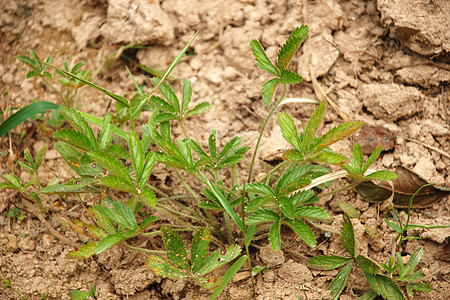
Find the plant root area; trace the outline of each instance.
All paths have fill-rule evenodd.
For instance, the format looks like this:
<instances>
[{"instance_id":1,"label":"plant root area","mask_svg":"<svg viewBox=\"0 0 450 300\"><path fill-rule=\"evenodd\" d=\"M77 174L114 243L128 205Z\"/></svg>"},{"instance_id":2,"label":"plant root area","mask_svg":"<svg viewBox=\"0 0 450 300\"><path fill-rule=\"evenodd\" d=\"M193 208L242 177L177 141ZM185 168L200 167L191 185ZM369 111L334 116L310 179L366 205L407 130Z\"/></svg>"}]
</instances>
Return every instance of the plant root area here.
<instances>
[{"instance_id":1,"label":"plant root area","mask_svg":"<svg viewBox=\"0 0 450 300\"><path fill-rule=\"evenodd\" d=\"M278 50L295 27L305 24L311 27L307 39L288 67L304 77L304 82L289 88L288 97L326 100L317 88L317 81L339 111L328 106L322 133L346 120L363 120L367 125L366 130L331 146L334 150L349 157L353 144L358 141L366 152L380 145L385 149L372 168L395 170L397 166L405 167L438 186L450 186L450 1L440 0L368 0L222 0L164 0L160 1L128 0L2 0L0 16L0 107L3 121L15 109L39 100L62 104L61 99L39 78L25 79L30 69L16 58L33 50L43 59L53 57L52 64L62 67L65 60L70 66L85 60L87 69L99 71L91 81L113 92L131 98L136 90L125 66L134 74L137 83L148 93L153 86L149 74L140 69L139 65L164 70L198 30L198 36L171 75L190 78L193 84L192 106L206 100L212 104L211 110L185 121L186 133L206 149L209 133L216 128L219 145L223 145L234 136L239 136L247 146L254 147L263 121L268 112L261 100L261 85L272 77L257 68L248 43L253 39L259 40L275 64ZM211 293L188 281L164 279L154 274L145 266L146 255L119 245L88 260L69 260L64 257L75 248L58 239L28 210L29 204L15 190L0 190L0 273L16 290L29 299L71 299L69 289L88 291L96 284L98 299L208 299ZM282 251L273 252L265 237L250 247L253 265L266 265L267 269L254 277L255 296L245 265L220 295L219 299L316 299L329 298L328 286L338 271L309 269L305 260L316 255L346 255L339 234L314 229L319 245L312 249L287 228L283 228ZM385 222L386 213L379 205L367 202L354 189L328 193L349 183L336 181L328 190L319 191L320 203L332 216L326 227L339 232L344 217L337 201L350 202L360 213L360 217L353 221L359 252L379 263L389 261L396 233ZM0 171L2 176L12 171L25 183L30 174L17 163L24 160L23 150L28 147L33 156L44 146L48 146L40 172L42 185L71 179L74 174L55 149L54 128L47 123L51 115L47 113L42 117L25 122L0 139ZM443 299L450 295L449 228L408 230L408 236L417 237L402 244L401 254L406 260L419 246L426 252L419 266L425 275L424 281L435 289L430 292L415 292L414 299ZM84 207L76 196L44 195L43 200L49 208L46 219L53 228L78 245L89 240L61 225L60 217L90 221ZM279 164L288 145L282 138L277 121L273 116L264 134L254 173L256 179L264 177L271 165ZM450 199L448 195L411 210L411 224L450 225ZM88 87L82 87L72 106L99 117L116 109L110 98ZM150 179L160 190L178 195L188 194L173 171L158 164ZM282 105L279 109L292 115L298 128L305 126L316 104L294 102ZM355 268L340 299L355 299L369 288L364 276ZM160 236L133 239L133 246L164 251ZM252 149L237 167L242 182L247 178ZM0 289L0 299L22 299L10 289ZM19 207L25 217L21 221L7 216L7 211ZM152 114L144 111L136 125L138 132ZM86 206L97 203L98 196L80 195ZM181 80L169 81L177 93L181 93ZM120 46L133 44L147 46L119 51ZM174 124L174 136L183 138L182 128ZM182 235L189 249L192 236L189 232ZM407 210L401 208L400 217L406 219Z\"/></svg>"}]
</instances>

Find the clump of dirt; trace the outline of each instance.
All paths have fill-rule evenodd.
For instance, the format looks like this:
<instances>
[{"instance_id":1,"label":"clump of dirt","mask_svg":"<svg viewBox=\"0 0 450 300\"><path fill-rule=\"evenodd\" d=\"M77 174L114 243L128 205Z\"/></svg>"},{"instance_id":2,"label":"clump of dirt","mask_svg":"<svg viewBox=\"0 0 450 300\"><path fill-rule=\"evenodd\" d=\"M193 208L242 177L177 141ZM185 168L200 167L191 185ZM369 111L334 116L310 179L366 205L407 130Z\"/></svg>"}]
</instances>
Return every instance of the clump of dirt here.
<instances>
[{"instance_id":1,"label":"clump of dirt","mask_svg":"<svg viewBox=\"0 0 450 300\"><path fill-rule=\"evenodd\" d=\"M15 58L33 49L42 59L52 55L54 64L61 66L66 59L71 63L85 60L90 69L104 68L94 79L95 83L117 94L132 95L135 88L124 67L126 63L120 59L107 63L106 57L125 43L151 46L128 53L135 62L129 65L138 82L147 93L152 86L148 75L137 68L136 63L163 70L198 30L199 35L172 75L187 77L193 82L193 105L207 100L212 104L211 110L186 122L187 132L205 147L211 130L217 129L219 144L239 135L246 145L254 146L260 125L267 112L260 95L261 85L271 77L257 69L248 42L253 39L259 39L273 62L277 51L295 26L310 25L310 32L303 48L290 67L304 76L306 83L290 88L289 97L316 99L312 80L317 79L328 95L351 120L362 120L374 127L380 144L387 147L374 167L392 169L398 166L408 167L423 177L450 187L450 94L449 37L450 1L390 1L328 0L320 1L260 0L188 1L100 0L96 1L6 0L0 13L0 69L1 111L29 104L35 99L61 104L59 98L39 79L26 80L27 68ZM74 248L51 236L41 222L24 211L25 219L20 221L6 217L7 210L16 206L23 208L23 199L14 191L0 190L0 272L11 281L15 288L30 299L70 299L68 289L88 290L96 284L99 299L207 299L211 293L186 282L162 279L145 268L145 255L118 247L85 261L66 260L65 256ZM269 265L268 270L255 276L257 299L293 299L306 293L309 300L329 297L327 288L337 271L308 270L305 259L318 254L339 255L345 251L337 234L328 239L317 229L316 234L323 242L311 250L288 231L282 245L283 252L271 253L265 239L252 248L256 264ZM41 172L43 186L54 180L64 181L72 176L56 150L51 130L37 122L26 122L0 140L0 167L2 175L12 170L23 180L29 174L16 163L23 158L23 149L29 147L33 155L44 145L49 146ZM360 241L360 252L379 262L386 262L391 254L391 243L395 234L379 216L377 204L370 204L353 191L345 191L322 197L320 203L332 213L332 229L339 231L343 213L337 204L338 200L350 201L362 214L354 225ZM421 266L434 292L416 294L415 299L441 299L450 293L448 256L444 253L450 232L449 228L436 230L418 229L407 233L422 239L407 241L402 255L406 257L420 246L426 250ZM79 244L87 240L62 226L57 217L85 217L77 199L50 195L43 200L51 207L47 219L52 227ZM412 223L449 225L450 197L446 196L427 207L413 211ZM276 162L284 148L276 120L271 120L263 139L259 159ZM80 109L101 118L106 112L110 99L93 90L83 88L79 103ZM249 278L228 284L220 299L249 299L251 288ZM286 104L279 109L292 115L299 127L304 126L314 109L312 104ZM162 168L156 169L151 179L166 191L185 193L171 174ZM331 107L327 113L324 131L343 122ZM354 141L346 140L334 146L334 150L349 154ZM356 291L368 285L357 275L348 282ZM145 247L161 248L160 240L138 240ZM1 289L0 298L19 299L12 291ZM245 177L250 162L248 157L240 165ZM266 169L258 163L255 174L258 179ZM377 238L369 238L366 227L375 229ZM341 298L352 299L356 295L346 290ZM181 128L175 127L175 134L181 136ZM85 203L94 204L96 199L88 198ZM173 82L175 89L180 90L180 82ZM364 152L370 153L371 145Z\"/></svg>"}]
</instances>

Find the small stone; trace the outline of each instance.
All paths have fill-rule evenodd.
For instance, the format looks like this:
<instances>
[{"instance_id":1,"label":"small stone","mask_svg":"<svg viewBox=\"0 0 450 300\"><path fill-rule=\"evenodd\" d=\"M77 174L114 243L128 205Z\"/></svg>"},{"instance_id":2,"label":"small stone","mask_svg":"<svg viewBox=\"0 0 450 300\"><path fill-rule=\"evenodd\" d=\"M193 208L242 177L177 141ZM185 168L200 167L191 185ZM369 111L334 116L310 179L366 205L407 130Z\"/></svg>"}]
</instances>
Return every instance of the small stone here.
<instances>
[{"instance_id":1,"label":"small stone","mask_svg":"<svg viewBox=\"0 0 450 300\"><path fill-rule=\"evenodd\" d=\"M11 252L16 252L19 250L18 243L18 238L13 234L8 234L7 237L8 241L6 244L6 249Z\"/></svg>"},{"instance_id":2,"label":"small stone","mask_svg":"<svg viewBox=\"0 0 450 300\"><path fill-rule=\"evenodd\" d=\"M18 247L23 251L34 251L36 247L36 242L34 239L30 238L21 238L18 243Z\"/></svg>"},{"instance_id":3,"label":"small stone","mask_svg":"<svg viewBox=\"0 0 450 300\"><path fill-rule=\"evenodd\" d=\"M269 266L277 265L282 264L285 262L285 258L284 254L282 250L276 251L273 250L270 244L266 244L268 245L262 247L260 250L260 257L263 262L264 263Z\"/></svg>"}]
</instances>

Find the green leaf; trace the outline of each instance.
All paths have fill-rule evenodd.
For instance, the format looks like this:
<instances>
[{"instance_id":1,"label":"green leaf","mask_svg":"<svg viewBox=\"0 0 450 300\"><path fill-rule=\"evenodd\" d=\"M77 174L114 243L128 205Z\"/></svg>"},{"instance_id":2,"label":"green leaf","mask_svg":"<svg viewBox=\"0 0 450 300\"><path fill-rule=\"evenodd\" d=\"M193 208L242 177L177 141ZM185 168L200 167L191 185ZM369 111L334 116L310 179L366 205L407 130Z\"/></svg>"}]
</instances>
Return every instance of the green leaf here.
<instances>
[{"instance_id":1,"label":"green leaf","mask_svg":"<svg viewBox=\"0 0 450 300\"><path fill-rule=\"evenodd\" d=\"M105 216L129 229L137 230L138 228L134 214L131 208L127 206L123 203L119 201L114 201L112 204L112 208L108 207L104 205L94 205L94 208L99 212Z\"/></svg>"},{"instance_id":2,"label":"green leaf","mask_svg":"<svg viewBox=\"0 0 450 300\"><path fill-rule=\"evenodd\" d=\"M197 271L196 276L203 276L226 264L236 258L241 252L241 248L236 244L226 247L225 253L221 255L221 249L218 249L209 256L206 260L202 267Z\"/></svg>"},{"instance_id":3,"label":"green leaf","mask_svg":"<svg viewBox=\"0 0 450 300\"><path fill-rule=\"evenodd\" d=\"M98 142L94 134L92 129L82 115L76 110L63 107L60 107L59 110L61 113L71 125L81 133L84 134L89 141L91 146L94 150L98 150L99 149L98 144Z\"/></svg>"},{"instance_id":4,"label":"green leaf","mask_svg":"<svg viewBox=\"0 0 450 300\"><path fill-rule=\"evenodd\" d=\"M172 264L172 263L165 259L155 255L150 255L147 260L147 261L146 265L159 276L172 279L178 279L187 278L188 274L184 270L177 267Z\"/></svg>"},{"instance_id":5,"label":"green leaf","mask_svg":"<svg viewBox=\"0 0 450 300\"><path fill-rule=\"evenodd\" d=\"M278 55L278 62L277 66L279 70L285 70L293 56L305 39L308 33L309 29L307 25L303 25L299 28L296 28L291 34L284 45L280 48Z\"/></svg>"},{"instance_id":6,"label":"green leaf","mask_svg":"<svg viewBox=\"0 0 450 300\"><path fill-rule=\"evenodd\" d=\"M381 268L374 262L368 258L364 256L360 255L359 254L356 258L356 260L361 269L366 273L371 273L369 274L375 275L379 272Z\"/></svg>"},{"instance_id":7,"label":"green leaf","mask_svg":"<svg viewBox=\"0 0 450 300\"><path fill-rule=\"evenodd\" d=\"M359 300L372 300L376 298L377 296L378 295L374 292L370 290L368 291L367 291L361 296L356 299Z\"/></svg>"},{"instance_id":8,"label":"green leaf","mask_svg":"<svg viewBox=\"0 0 450 300\"><path fill-rule=\"evenodd\" d=\"M191 100L192 94L192 86L190 81L188 78L184 78L183 80L182 95L182 104L181 111L184 112L185 112Z\"/></svg>"},{"instance_id":9,"label":"green leaf","mask_svg":"<svg viewBox=\"0 0 450 300\"><path fill-rule=\"evenodd\" d=\"M418 283L411 283L406 286L408 293L412 298L414 295L413 290L415 290L423 292L429 292L433 290L433 287L432 287L428 284L420 282L416 282Z\"/></svg>"},{"instance_id":10,"label":"green leaf","mask_svg":"<svg viewBox=\"0 0 450 300\"><path fill-rule=\"evenodd\" d=\"M95 255L95 253L97 242L92 242L83 245L77 249L73 251L69 252L69 253L66 257L66 258L71 259L85 259Z\"/></svg>"},{"instance_id":11,"label":"green leaf","mask_svg":"<svg viewBox=\"0 0 450 300\"><path fill-rule=\"evenodd\" d=\"M216 158L217 158L217 151L216 130L213 130L208 139L208 145L211 157Z\"/></svg>"},{"instance_id":12,"label":"green leaf","mask_svg":"<svg viewBox=\"0 0 450 300\"><path fill-rule=\"evenodd\" d=\"M102 127L103 121L100 119L94 116L84 112L80 111L79 110L80 115L81 115L89 122L95 125ZM112 127L112 132L119 137L126 140L127 138L127 133L123 130L113 125L111 125Z\"/></svg>"},{"instance_id":13,"label":"green leaf","mask_svg":"<svg viewBox=\"0 0 450 300\"><path fill-rule=\"evenodd\" d=\"M153 191L149 188L144 188L139 195L139 199L149 207L153 207L156 206L157 202L157 200L156 196Z\"/></svg>"},{"instance_id":14,"label":"green leaf","mask_svg":"<svg viewBox=\"0 0 450 300\"><path fill-rule=\"evenodd\" d=\"M350 260L348 264L343 268L333 280L328 288L331 292L330 294L331 298L331 299L335 300L339 298L339 296L342 292L344 289L349 275L352 269L353 265L353 260Z\"/></svg>"},{"instance_id":15,"label":"green leaf","mask_svg":"<svg viewBox=\"0 0 450 300\"><path fill-rule=\"evenodd\" d=\"M290 71L286 70L282 70L281 73L281 78L280 76L281 83L288 84L297 84L303 81L303 78L299 75Z\"/></svg>"},{"instance_id":16,"label":"green leaf","mask_svg":"<svg viewBox=\"0 0 450 300\"><path fill-rule=\"evenodd\" d=\"M284 221L293 229L295 233L301 237L305 243L309 245L311 247L315 247L317 243L313 232L310 227L303 222L303 221L297 219L293 220L285 219Z\"/></svg>"},{"instance_id":17,"label":"green leaf","mask_svg":"<svg viewBox=\"0 0 450 300\"><path fill-rule=\"evenodd\" d=\"M85 292L76 290L73 290L69 289L72 300L85 300L89 298L86 298L90 296L90 294L89 292Z\"/></svg>"},{"instance_id":18,"label":"green leaf","mask_svg":"<svg viewBox=\"0 0 450 300\"><path fill-rule=\"evenodd\" d=\"M245 245L248 247L250 245L254 235L256 231L256 225L248 225L247 228L247 232L245 234Z\"/></svg>"},{"instance_id":19,"label":"green leaf","mask_svg":"<svg viewBox=\"0 0 450 300\"><path fill-rule=\"evenodd\" d=\"M274 222L269 232L269 242L271 246L274 251L279 251L281 247L281 224L279 220L278 220Z\"/></svg>"},{"instance_id":20,"label":"green leaf","mask_svg":"<svg viewBox=\"0 0 450 300\"><path fill-rule=\"evenodd\" d=\"M400 270L399 275L400 278L403 278L407 276L414 271L414 270L419 263L422 258L424 254L424 250L421 246L420 248L416 249L411 255L407 264Z\"/></svg>"},{"instance_id":21,"label":"green leaf","mask_svg":"<svg viewBox=\"0 0 450 300\"><path fill-rule=\"evenodd\" d=\"M274 197L276 196L270 186L264 183L257 182L253 182L251 183L245 184L245 188L246 192L254 193L264 195L270 197ZM242 188L244 187L243 185Z\"/></svg>"},{"instance_id":22,"label":"green leaf","mask_svg":"<svg viewBox=\"0 0 450 300\"><path fill-rule=\"evenodd\" d=\"M349 203L344 201L338 200L338 204L339 206L343 211L346 214L351 218L356 219L359 217L359 212Z\"/></svg>"},{"instance_id":23,"label":"green leaf","mask_svg":"<svg viewBox=\"0 0 450 300\"><path fill-rule=\"evenodd\" d=\"M304 153L309 153L310 149L318 128L319 127L325 113L326 107L326 101L323 101L316 109L313 114L310 118L306 127L305 132L302 143L300 147L296 148Z\"/></svg>"},{"instance_id":24,"label":"green leaf","mask_svg":"<svg viewBox=\"0 0 450 300\"><path fill-rule=\"evenodd\" d=\"M263 84L261 91L262 93L262 99L266 107L268 107L269 106L275 92L278 85L281 81L279 78L273 78Z\"/></svg>"},{"instance_id":25,"label":"green leaf","mask_svg":"<svg viewBox=\"0 0 450 300\"><path fill-rule=\"evenodd\" d=\"M0 137L4 136L7 133L19 125L26 120L32 117L49 109L57 109L59 106L53 103L44 101L38 101L40 102L35 102L31 104L24 107L9 117L4 121L0 125Z\"/></svg>"},{"instance_id":26,"label":"green leaf","mask_svg":"<svg viewBox=\"0 0 450 300\"><path fill-rule=\"evenodd\" d=\"M100 191L96 191L95 189L89 186L98 182L98 180L93 178L85 177L80 178L76 178L67 181L62 184L49 185L39 191L42 194L55 194L76 193L96 192L100 193Z\"/></svg>"},{"instance_id":27,"label":"green leaf","mask_svg":"<svg viewBox=\"0 0 450 300\"><path fill-rule=\"evenodd\" d=\"M228 283L239 270L248 258L245 254L239 258L227 271L223 276L221 285L215 289L210 298L210 300L214 300L220 293L225 287Z\"/></svg>"},{"instance_id":28,"label":"green leaf","mask_svg":"<svg viewBox=\"0 0 450 300\"><path fill-rule=\"evenodd\" d=\"M107 153L96 151L91 151L86 154L93 159L103 167L119 178L123 180L127 185L133 185L133 181L126 168L122 163L109 154Z\"/></svg>"},{"instance_id":29,"label":"green leaf","mask_svg":"<svg viewBox=\"0 0 450 300\"><path fill-rule=\"evenodd\" d=\"M146 185L151 174L156 160L156 154L153 152L148 152L145 156L144 164L143 165L143 169L140 180L138 182L138 187L142 189Z\"/></svg>"},{"instance_id":30,"label":"green leaf","mask_svg":"<svg viewBox=\"0 0 450 300\"><path fill-rule=\"evenodd\" d=\"M140 181L142 176L144 164L144 158L145 160L144 152L142 148L141 142L139 138L135 132L130 132L129 135L128 141L129 151L131 155L131 158L134 171L138 182Z\"/></svg>"},{"instance_id":31,"label":"green leaf","mask_svg":"<svg viewBox=\"0 0 450 300\"><path fill-rule=\"evenodd\" d=\"M364 123L360 121L353 121L351 122L344 123L335 127L330 130L324 135L314 144L310 150L313 154L336 142L343 139L362 127Z\"/></svg>"},{"instance_id":32,"label":"green leaf","mask_svg":"<svg viewBox=\"0 0 450 300\"><path fill-rule=\"evenodd\" d=\"M273 75L280 77L280 73L278 69L274 66L267 56L264 50L259 41L255 40L251 40L253 41L250 41L250 46L251 48L256 61L257 66L261 69L268 72Z\"/></svg>"},{"instance_id":33,"label":"green leaf","mask_svg":"<svg viewBox=\"0 0 450 300\"><path fill-rule=\"evenodd\" d=\"M255 225L259 223L265 222L269 222L278 221L280 217L278 214L271 210L263 209L256 211L247 218L246 223L249 225Z\"/></svg>"},{"instance_id":34,"label":"green leaf","mask_svg":"<svg viewBox=\"0 0 450 300\"><path fill-rule=\"evenodd\" d=\"M293 219L295 211L293 206L292 203L288 197L283 196L278 199L278 205L282 213L288 218Z\"/></svg>"},{"instance_id":35,"label":"green leaf","mask_svg":"<svg viewBox=\"0 0 450 300\"><path fill-rule=\"evenodd\" d=\"M312 219L330 219L330 216L328 212L324 209L320 207L312 206L300 206L302 207L298 207L295 211L295 215L296 217Z\"/></svg>"},{"instance_id":36,"label":"green leaf","mask_svg":"<svg viewBox=\"0 0 450 300\"><path fill-rule=\"evenodd\" d=\"M291 144L295 149L300 150L302 146L302 142L299 137L297 129L291 116L290 116L285 113L279 113L278 116L279 123L281 130L281 132L285 140Z\"/></svg>"},{"instance_id":37,"label":"green leaf","mask_svg":"<svg viewBox=\"0 0 450 300\"><path fill-rule=\"evenodd\" d=\"M198 104L193 108L189 110L185 113L185 117L190 117L201 113L207 110L211 107L211 104L208 102L202 102Z\"/></svg>"},{"instance_id":38,"label":"green leaf","mask_svg":"<svg viewBox=\"0 0 450 300\"><path fill-rule=\"evenodd\" d=\"M120 177L113 175L110 176L102 177L100 183L106 186L116 189L124 191L135 194L138 194L138 192L133 184L127 181Z\"/></svg>"},{"instance_id":39,"label":"green leaf","mask_svg":"<svg viewBox=\"0 0 450 300\"><path fill-rule=\"evenodd\" d=\"M262 195L264 196L259 196L255 197L248 202L245 208L245 211L249 213L266 207L265 205L268 203L274 204L273 203L275 202L275 198L273 198L266 196Z\"/></svg>"},{"instance_id":40,"label":"green leaf","mask_svg":"<svg viewBox=\"0 0 450 300\"><path fill-rule=\"evenodd\" d=\"M127 230L129 231L117 233L109 235L106 237L101 239L96 245L94 254L97 255L103 252L117 244L133 236L135 230Z\"/></svg>"},{"instance_id":41,"label":"green leaf","mask_svg":"<svg viewBox=\"0 0 450 300\"><path fill-rule=\"evenodd\" d=\"M21 183L18 177L14 174L5 174L3 177L9 181L14 188L22 192L23 190L22 184Z\"/></svg>"},{"instance_id":42,"label":"green leaf","mask_svg":"<svg viewBox=\"0 0 450 300\"><path fill-rule=\"evenodd\" d=\"M198 231L194 237L192 244L191 251L191 264L193 273L197 272L203 265L205 262L206 257L208 252L210 240L210 232L205 226Z\"/></svg>"},{"instance_id":43,"label":"green leaf","mask_svg":"<svg viewBox=\"0 0 450 300\"><path fill-rule=\"evenodd\" d=\"M341 236L343 244L349 254L354 258L355 258L356 254L356 245L352 223L348 215L344 214L344 220L342 230L342 234Z\"/></svg>"},{"instance_id":44,"label":"green leaf","mask_svg":"<svg viewBox=\"0 0 450 300\"><path fill-rule=\"evenodd\" d=\"M312 258L308 260L308 265L313 268L324 268L325 270L329 270L338 268L344 265L351 260L353 259L351 258L344 257L338 256L334 256L321 255Z\"/></svg>"},{"instance_id":45,"label":"green leaf","mask_svg":"<svg viewBox=\"0 0 450 300\"><path fill-rule=\"evenodd\" d=\"M162 238L169 258L172 263L176 266L185 270L189 270L190 268L189 263L187 257L186 249L183 241L178 234L178 233L168 226L163 226L161 229L162 234Z\"/></svg>"},{"instance_id":46,"label":"green leaf","mask_svg":"<svg viewBox=\"0 0 450 300\"><path fill-rule=\"evenodd\" d=\"M327 152L323 151L325 152L320 152L313 155L309 156L307 160L313 162L324 162L335 165L339 165L346 161L346 157L343 155L336 153L331 152Z\"/></svg>"},{"instance_id":47,"label":"green leaf","mask_svg":"<svg viewBox=\"0 0 450 300\"><path fill-rule=\"evenodd\" d=\"M212 276L210 277L204 278L206 277L196 278L196 281L202 288L207 289L213 289L219 286L222 282L222 277Z\"/></svg>"},{"instance_id":48,"label":"green leaf","mask_svg":"<svg viewBox=\"0 0 450 300\"><path fill-rule=\"evenodd\" d=\"M398 177L394 172L387 170L381 170L370 174L364 177L364 180L384 180L382 181L389 180L393 180L397 178Z\"/></svg>"},{"instance_id":49,"label":"green leaf","mask_svg":"<svg viewBox=\"0 0 450 300\"><path fill-rule=\"evenodd\" d=\"M111 117L112 119L111 113L108 112L103 119L100 133L99 134L100 146L100 150L106 150L110 144L112 140L112 134L111 136L113 125L112 127L111 121Z\"/></svg>"},{"instance_id":50,"label":"green leaf","mask_svg":"<svg viewBox=\"0 0 450 300\"><path fill-rule=\"evenodd\" d=\"M381 295L384 299L395 300L404 300L406 299L401 290L395 282L390 278L381 274L373 275L365 271L365 275L371 288L379 295Z\"/></svg>"},{"instance_id":51,"label":"green leaf","mask_svg":"<svg viewBox=\"0 0 450 300\"><path fill-rule=\"evenodd\" d=\"M296 149L289 149L291 150L287 150L283 155L283 158L288 161L293 162L302 162L304 159L304 155L300 153L300 151Z\"/></svg>"},{"instance_id":52,"label":"green leaf","mask_svg":"<svg viewBox=\"0 0 450 300\"><path fill-rule=\"evenodd\" d=\"M361 174L363 175L372 164L379 156L382 150L382 148L383 147L379 146L371 153L363 167L362 170Z\"/></svg>"},{"instance_id":53,"label":"green leaf","mask_svg":"<svg viewBox=\"0 0 450 300\"><path fill-rule=\"evenodd\" d=\"M148 226L152 224L158 220L159 220L159 217L153 216L149 216L143 220L139 226L139 230L142 231Z\"/></svg>"},{"instance_id":54,"label":"green leaf","mask_svg":"<svg viewBox=\"0 0 450 300\"><path fill-rule=\"evenodd\" d=\"M403 230L396 222L386 219L385 218L386 223L393 229L398 233L402 233L403 231Z\"/></svg>"},{"instance_id":55,"label":"green leaf","mask_svg":"<svg viewBox=\"0 0 450 300\"><path fill-rule=\"evenodd\" d=\"M60 130L53 133L53 137L61 141L69 144L79 149L86 151L93 150L94 148L88 138L83 134L77 131L70 129L62 129L64 130Z\"/></svg>"},{"instance_id":56,"label":"green leaf","mask_svg":"<svg viewBox=\"0 0 450 300\"><path fill-rule=\"evenodd\" d=\"M353 147L353 150L350 157L350 162L353 169L358 174L364 175L363 168L363 153L361 145L359 143L355 143Z\"/></svg>"},{"instance_id":57,"label":"green leaf","mask_svg":"<svg viewBox=\"0 0 450 300\"><path fill-rule=\"evenodd\" d=\"M162 82L159 87L159 91L163 94L165 98L174 110L179 114L181 114L180 105L179 101L174 91L171 86L167 83L166 82ZM160 80L160 78L155 77L151 79L151 80L154 85L157 86Z\"/></svg>"}]
</instances>

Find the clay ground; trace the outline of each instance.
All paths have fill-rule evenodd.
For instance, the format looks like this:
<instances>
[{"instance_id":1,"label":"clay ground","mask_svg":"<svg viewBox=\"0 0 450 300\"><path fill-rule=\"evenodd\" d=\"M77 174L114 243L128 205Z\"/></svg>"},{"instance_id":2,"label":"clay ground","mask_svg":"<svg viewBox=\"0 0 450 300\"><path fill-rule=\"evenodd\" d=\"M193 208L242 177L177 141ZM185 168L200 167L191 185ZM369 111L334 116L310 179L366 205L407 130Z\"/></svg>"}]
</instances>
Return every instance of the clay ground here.
<instances>
[{"instance_id":1,"label":"clay ground","mask_svg":"<svg viewBox=\"0 0 450 300\"><path fill-rule=\"evenodd\" d=\"M193 104L208 100L213 107L207 112L186 122L187 133L205 146L210 131L217 128L219 140L226 141L237 135L249 146L254 146L261 123L268 111L260 100L260 86L271 77L256 68L249 46L250 39L259 39L273 62L280 47L294 27L306 24L311 28L306 42L290 65L304 77L305 83L290 88L288 97L317 99L311 83L316 78L329 96L350 120L361 120L387 129L343 141L332 148L348 156L354 142L382 144L386 149L374 167L394 170L398 166L407 167L434 183L450 187L450 54L450 2L443 0L400 0L393 4L388 0L302 0L191 0L135 1L3 0L0 15L0 69L1 111L29 104L35 99L61 104L59 98L39 79L26 79L27 68L15 58L33 49L42 59L52 55L54 65L62 66L65 59L72 63L84 60L90 70L97 70L119 46L135 43L151 47L124 52L134 60L128 64L120 58L105 65L92 81L114 93L131 96L135 90L126 70L127 64L147 93L152 86L148 75L137 68L136 62L162 71L198 30L199 35L172 74L190 78L193 83ZM66 260L65 255L74 248L51 236L40 221L24 211L25 219L20 221L6 217L7 209L24 206L17 192L2 190L0 194L0 274L12 281L15 288L29 299L70 299L69 289L88 290L96 284L98 299L207 299L210 293L188 282L161 279L145 267L145 255L117 247L86 261ZM283 240L283 252L271 253L264 238L251 248L255 264L270 265L269 270L255 277L257 299L295 299L295 294L318 300L327 295L326 289L337 271L308 270L305 259L320 254L343 254L343 247L337 234L328 239L317 229L320 245L311 250L287 230ZM48 146L41 172L44 186L56 178L62 182L72 176L54 147L55 141L51 136L52 128L39 121L25 123L0 139L0 167L2 176L13 169L23 181L29 175L16 162L23 159L23 149L29 147L33 155L43 146ZM369 204L353 191L345 191L321 198L320 203L332 213L332 228L339 229L343 215L336 202L342 200L352 203L362 213L355 226L360 241L359 250L378 262L386 262L389 257L394 233L384 222L376 204ZM450 231L446 229L408 231L423 239L407 241L402 255L408 256L421 245L426 252L420 266L434 291L427 293L417 293L414 299L443 299L450 296L448 252L442 252ZM57 216L80 217L81 208L77 199L52 195L44 199L51 208L47 219L53 227L79 244L87 241L61 225ZM270 122L263 140L256 171L257 179L267 169L261 161L274 161L285 148L275 118ZM450 197L446 196L427 207L413 210L412 222L431 225L450 223ZM109 98L85 87L77 104L81 110L102 117L107 111ZM314 104L292 103L278 109L291 114L299 126L304 126L315 108ZM248 278L229 284L220 299L250 299L251 286ZM155 170L153 181L164 190L186 194L171 173L160 167ZM355 293L346 290L340 299L354 299L368 286L357 272L349 281ZM340 123L342 119L331 107L326 114L325 130ZM20 299L10 290L0 289L0 299ZM241 166L241 177L246 179L250 154ZM376 238L370 238L363 227L376 228ZM176 91L180 91L180 82L173 82ZM150 241L149 245L162 246L158 241ZM92 205L97 199L84 199ZM174 133L181 136L180 127ZM149 116L143 113L142 122ZM142 248L148 244L142 239Z\"/></svg>"}]
</instances>

